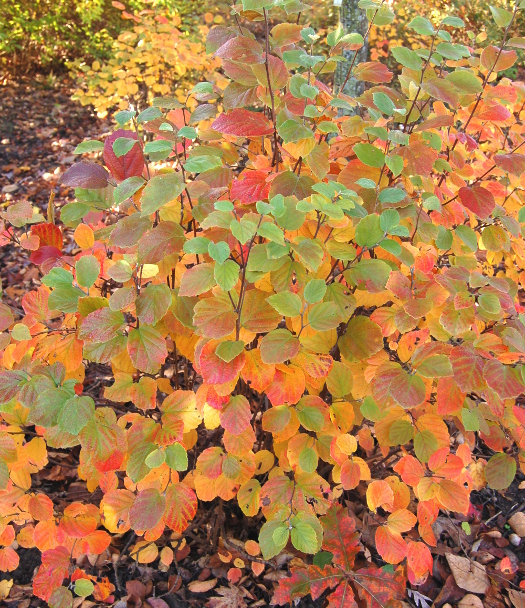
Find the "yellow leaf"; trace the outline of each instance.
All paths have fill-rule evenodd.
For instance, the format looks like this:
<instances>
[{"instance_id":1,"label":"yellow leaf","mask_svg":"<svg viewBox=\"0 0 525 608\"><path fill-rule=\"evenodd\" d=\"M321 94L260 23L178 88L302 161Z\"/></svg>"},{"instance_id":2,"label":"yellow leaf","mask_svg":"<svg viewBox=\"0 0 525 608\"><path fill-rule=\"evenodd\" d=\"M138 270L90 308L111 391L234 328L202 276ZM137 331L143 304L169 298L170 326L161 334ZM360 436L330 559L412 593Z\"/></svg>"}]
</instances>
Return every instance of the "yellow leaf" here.
<instances>
[{"instance_id":1,"label":"yellow leaf","mask_svg":"<svg viewBox=\"0 0 525 608\"><path fill-rule=\"evenodd\" d=\"M78 246L82 249L89 249L93 247L94 243L94 235L93 231L90 226L82 223L76 227L74 234L74 239Z\"/></svg>"}]
</instances>

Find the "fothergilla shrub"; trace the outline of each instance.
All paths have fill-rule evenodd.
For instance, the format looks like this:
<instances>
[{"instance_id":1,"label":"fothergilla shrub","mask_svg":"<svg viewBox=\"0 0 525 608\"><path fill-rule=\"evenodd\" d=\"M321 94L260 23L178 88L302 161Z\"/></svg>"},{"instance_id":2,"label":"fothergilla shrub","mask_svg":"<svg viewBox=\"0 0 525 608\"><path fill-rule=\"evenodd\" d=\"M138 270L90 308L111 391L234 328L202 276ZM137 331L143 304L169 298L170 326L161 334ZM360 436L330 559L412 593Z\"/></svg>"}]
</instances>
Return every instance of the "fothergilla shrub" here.
<instances>
[{"instance_id":1,"label":"fothergilla shrub","mask_svg":"<svg viewBox=\"0 0 525 608\"><path fill-rule=\"evenodd\" d=\"M462 20L450 15L438 24L416 15L409 25L425 42L421 49L391 48L399 76L378 61L350 62L347 76L367 83L358 100L331 89L331 77L344 51L359 51L362 36L333 30L322 43L330 54L316 54L317 33L297 22L304 5L294 0L244 0L236 5L234 25L213 27L207 38L207 53L220 60L227 87L200 81L188 94L186 106L172 97L160 97L139 113L123 109L114 115L119 127L107 140L82 142L77 153L101 152L97 162L79 161L64 174L63 183L74 188L77 201L61 208L59 222L50 206L47 221L27 202L13 203L3 213L2 242L21 245L41 271L41 286L23 296L20 309L1 303L0 570L13 571L20 560L13 546L38 547L43 558L33 583L34 594L53 605L72 605L72 593L110 603L116 586L91 574L83 557L106 552L114 535L137 534L129 549L138 562L169 567L174 555L168 540L182 537L198 511L221 506L212 541L228 530L223 514L230 503L259 528L258 542L264 559L253 557L252 568L260 573L287 546L303 556L272 599L281 605L310 592L314 598L330 588L331 606L399 606L407 584L420 585L432 569L433 525L440 510L470 516L470 492L485 487L503 492L525 466L525 368L525 320L519 298L525 285L523 84L497 76L514 64L525 40L508 36L519 9L492 11L501 38L478 48L453 43ZM74 450L79 476L101 500L57 504L32 485L31 475L47 466L49 450ZM366 568L350 505L363 498L375 525L371 558ZM362 0L371 28L391 23L395 16L388 4ZM99 368L112 375L102 395L83 379ZM257 548L252 538L243 555L256 556ZM262 37L249 32L253 21Z\"/></svg>"}]
</instances>

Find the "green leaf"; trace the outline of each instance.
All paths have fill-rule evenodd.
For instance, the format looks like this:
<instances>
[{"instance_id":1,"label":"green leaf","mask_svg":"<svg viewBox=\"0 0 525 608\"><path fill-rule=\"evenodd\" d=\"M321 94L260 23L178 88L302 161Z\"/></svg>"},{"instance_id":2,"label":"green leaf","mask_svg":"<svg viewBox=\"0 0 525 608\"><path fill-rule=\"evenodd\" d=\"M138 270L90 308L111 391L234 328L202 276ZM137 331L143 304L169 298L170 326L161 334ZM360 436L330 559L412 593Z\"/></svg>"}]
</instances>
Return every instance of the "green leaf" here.
<instances>
[{"instance_id":1,"label":"green leaf","mask_svg":"<svg viewBox=\"0 0 525 608\"><path fill-rule=\"evenodd\" d=\"M95 404L92 398L88 396L74 396L65 403L58 416L58 425L60 429L77 436L79 433L93 417L95 413Z\"/></svg>"},{"instance_id":2,"label":"green leaf","mask_svg":"<svg viewBox=\"0 0 525 608\"><path fill-rule=\"evenodd\" d=\"M178 443L174 443L166 447L165 454L165 460L167 465L172 469L179 471L186 471L188 468L188 456L186 451L182 444Z\"/></svg>"},{"instance_id":3,"label":"green leaf","mask_svg":"<svg viewBox=\"0 0 525 608\"><path fill-rule=\"evenodd\" d=\"M375 401L372 397L368 396L364 398L364 399L360 409L361 414L367 419L373 422L377 422L386 416L381 410L380 410Z\"/></svg>"},{"instance_id":4,"label":"green leaf","mask_svg":"<svg viewBox=\"0 0 525 608\"><path fill-rule=\"evenodd\" d=\"M455 230L457 235L463 242L468 247L475 253L478 249L478 238L476 233L473 229L468 226L464 225L458 225Z\"/></svg>"},{"instance_id":5,"label":"green leaf","mask_svg":"<svg viewBox=\"0 0 525 608\"><path fill-rule=\"evenodd\" d=\"M155 469L163 465L166 458L165 451L161 449L156 449L149 453L145 459L145 464L151 469Z\"/></svg>"},{"instance_id":6,"label":"green leaf","mask_svg":"<svg viewBox=\"0 0 525 608\"><path fill-rule=\"evenodd\" d=\"M283 523L277 526L273 532L272 539L276 545L285 545L288 541L290 533L288 525Z\"/></svg>"},{"instance_id":7,"label":"green leaf","mask_svg":"<svg viewBox=\"0 0 525 608\"><path fill-rule=\"evenodd\" d=\"M432 24L429 20L425 18L420 16L416 16L408 25L407 27L415 30L418 34L428 36L432 36L435 32L434 28Z\"/></svg>"},{"instance_id":8,"label":"green leaf","mask_svg":"<svg viewBox=\"0 0 525 608\"><path fill-rule=\"evenodd\" d=\"M300 314L302 306L301 298L297 294L290 292L284 291L273 295L267 298L268 303L281 315L289 317L294 317Z\"/></svg>"},{"instance_id":9,"label":"green leaf","mask_svg":"<svg viewBox=\"0 0 525 608\"><path fill-rule=\"evenodd\" d=\"M78 307L78 298L86 295L83 291L76 287L71 286L62 286L53 290L49 296L48 301L48 306L50 310L58 310L67 313L72 313L77 311Z\"/></svg>"},{"instance_id":10,"label":"green leaf","mask_svg":"<svg viewBox=\"0 0 525 608\"><path fill-rule=\"evenodd\" d=\"M173 148L173 143L167 140L154 140L145 144L144 151L147 154L169 152L171 152Z\"/></svg>"},{"instance_id":11,"label":"green leaf","mask_svg":"<svg viewBox=\"0 0 525 608\"><path fill-rule=\"evenodd\" d=\"M307 447L302 450L299 455L298 459L298 463L300 467L304 472L308 473L312 473L316 471L318 464L318 458L317 454L313 448Z\"/></svg>"},{"instance_id":12,"label":"green leaf","mask_svg":"<svg viewBox=\"0 0 525 608\"><path fill-rule=\"evenodd\" d=\"M216 348L215 353L219 358L228 363L232 361L236 357L244 350L245 344L243 340L235 341L228 340L220 343Z\"/></svg>"},{"instance_id":13,"label":"green leaf","mask_svg":"<svg viewBox=\"0 0 525 608\"><path fill-rule=\"evenodd\" d=\"M134 366L141 371L149 374L153 374L157 373L167 357L167 353L166 342L162 335L154 328L142 324L139 328L130 330L128 338L127 349L131 360Z\"/></svg>"},{"instance_id":14,"label":"green leaf","mask_svg":"<svg viewBox=\"0 0 525 608\"><path fill-rule=\"evenodd\" d=\"M260 341L260 352L262 361L267 364L283 363L297 355L299 351L300 345L298 338L286 329L276 329L266 334Z\"/></svg>"},{"instance_id":15,"label":"green leaf","mask_svg":"<svg viewBox=\"0 0 525 608\"><path fill-rule=\"evenodd\" d=\"M75 594L81 597L87 597L93 593L94 589L94 584L89 580L84 578L80 578L75 581L75 586L74 588Z\"/></svg>"},{"instance_id":16,"label":"green leaf","mask_svg":"<svg viewBox=\"0 0 525 608\"><path fill-rule=\"evenodd\" d=\"M14 325L11 331L12 338L18 341L24 341L31 340L31 335L29 329L24 323L18 323Z\"/></svg>"},{"instance_id":17,"label":"green leaf","mask_svg":"<svg viewBox=\"0 0 525 608\"><path fill-rule=\"evenodd\" d=\"M454 27L463 28L464 26L464 21L458 17L454 16L447 16L441 21L442 25Z\"/></svg>"},{"instance_id":18,"label":"green leaf","mask_svg":"<svg viewBox=\"0 0 525 608\"><path fill-rule=\"evenodd\" d=\"M402 65L410 69L415 70L420 70L422 67L422 59L413 51L405 47L393 47L391 51L395 59Z\"/></svg>"},{"instance_id":19,"label":"green leaf","mask_svg":"<svg viewBox=\"0 0 525 608\"><path fill-rule=\"evenodd\" d=\"M292 119L289 119L282 123L278 129L278 133L283 139L284 144L296 142L300 140L308 139L314 137L312 130L304 126L302 123ZM301 91L306 85L301 85Z\"/></svg>"},{"instance_id":20,"label":"green leaf","mask_svg":"<svg viewBox=\"0 0 525 608\"><path fill-rule=\"evenodd\" d=\"M465 69L456 69L455 71L450 73L446 76L446 80L453 83L459 91L460 93L469 94L475 94L481 92L482 88L482 81L471 72Z\"/></svg>"},{"instance_id":21,"label":"green leaf","mask_svg":"<svg viewBox=\"0 0 525 608\"><path fill-rule=\"evenodd\" d=\"M314 555L313 560L313 564L319 568L323 568L331 564L333 559L333 554L329 551L320 551Z\"/></svg>"},{"instance_id":22,"label":"green leaf","mask_svg":"<svg viewBox=\"0 0 525 608\"><path fill-rule=\"evenodd\" d=\"M399 224L400 218L399 213L394 209L387 209L381 214L380 219L380 227L383 231L388 233ZM394 188L389 190L395 190Z\"/></svg>"},{"instance_id":23,"label":"green leaf","mask_svg":"<svg viewBox=\"0 0 525 608\"><path fill-rule=\"evenodd\" d=\"M319 93L319 89L316 87L312 85L306 84L304 84L300 86L300 91L303 98L311 99L312 100L316 98L316 97Z\"/></svg>"},{"instance_id":24,"label":"green leaf","mask_svg":"<svg viewBox=\"0 0 525 608\"><path fill-rule=\"evenodd\" d=\"M191 156L184 164L184 169L189 172L196 173L203 173L211 169L217 168L222 166L222 161L220 157L215 155L205 154L195 156Z\"/></svg>"},{"instance_id":25,"label":"green leaf","mask_svg":"<svg viewBox=\"0 0 525 608\"><path fill-rule=\"evenodd\" d=\"M223 264L217 263L216 262L214 270L214 276L215 280L222 290L226 292L231 290L237 283L239 275L239 266L232 260L226 260Z\"/></svg>"},{"instance_id":26,"label":"green leaf","mask_svg":"<svg viewBox=\"0 0 525 608\"><path fill-rule=\"evenodd\" d=\"M355 235L355 240L358 245L362 247L368 247L370 248L376 245L383 237L384 231L381 227L381 222L379 214L371 214L361 219L356 228Z\"/></svg>"},{"instance_id":27,"label":"green leaf","mask_svg":"<svg viewBox=\"0 0 525 608\"><path fill-rule=\"evenodd\" d=\"M378 168L382 168L385 162L385 154L378 148L370 144L364 143L360 143L355 145L353 149L360 161L365 165Z\"/></svg>"},{"instance_id":28,"label":"green leaf","mask_svg":"<svg viewBox=\"0 0 525 608\"><path fill-rule=\"evenodd\" d=\"M151 284L141 291L136 301L136 312L140 322L149 325L154 325L160 321L166 314L172 301L172 297L170 288L165 283L159 284Z\"/></svg>"},{"instance_id":29,"label":"green leaf","mask_svg":"<svg viewBox=\"0 0 525 608\"><path fill-rule=\"evenodd\" d=\"M103 150L104 146L104 143L97 140L88 140L84 141L77 145L74 151L74 154L80 154L92 152L97 152Z\"/></svg>"},{"instance_id":30,"label":"green leaf","mask_svg":"<svg viewBox=\"0 0 525 608\"><path fill-rule=\"evenodd\" d=\"M224 263L228 259L230 255L230 249L227 243L223 241L216 243L210 242L208 246L208 253L212 259L220 264Z\"/></svg>"},{"instance_id":31,"label":"green leaf","mask_svg":"<svg viewBox=\"0 0 525 608\"><path fill-rule=\"evenodd\" d=\"M388 435L389 445L393 446L404 445L413 439L414 435L414 428L411 422L407 420L399 419L394 421L390 427Z\"/></svg>"},{"instance_id":32,"label":"green leaf","mask_svg":"<svg viewBox=\"0 0 525 608\"><path fill-rule=\"evenodd\" d=\"M401 201L406 198L406 192L399 188L386 188L379 193L378 200L382 203L396 203Z\"/></svg>"},{"instance_id":33,"label":"green leaf","mask_svg":"<svg viewBox=\"0 0 525 608\"><path fill-rule=\"evenodd\" d=\"M278 226L271 222L267 221L262 223L257 230L257 234L271 241L279 244L284 246L284 234L282 230Z\"/></svg>"},{"instance_id":34,"label":"green leaf","mask_svg":"<svg viewBox=\"0 0 525 608\"><path fill-rule=\"evenodd\" d=\"M139 176L133 176L128 178L119 184L115 189L113 193L114 201L116 205L120 205L126 200L131 197L145 184L145 180Z\"/></svg>"},{"instance_id":35,"label":"green leaf","mask_svg":"<svg viewBox=\"0 0 525 608\"><path fill-rule=\"evenodd\" d=\"M135 116L136 112L134 111L126 110L125 110L117 112L114 116L114 118L119 125L119 126L123 126L128 122Z\"/></svg>"},{"instance_id":36,"label":"green leaf","mask_svg":"<svg viewBox=\"0 0 525 608\"><path fill-rule=\"evenodd\" d=\"M192 267L184 272L179 290L179 296L197 296L208 291L214 287L216 282L214 278L214 265L210 263L201 264Z\"/></svg>"},{"instance_id":37,"label":"green leaf","mask_svg":"<svg viewBox=\"0 0 525 608\"><path fill-rule=\"evenodd\" d=\"M435 436L428 430L426 429L421 432L416 434L414 440L414 448L416 456L420 461L426 463L430 457L438 448L438 442Z\"/></svg>"},{"instance_id":38,"label":"green leaf","mask_svg":"<svg viewBox=\"0 0 525 608\"><path fill-rule=\"evenodd\" d=\"M50 270L48 274L42 277L41 282L45 285L51 288L66 287L72 286L74 278L72 273L63 268L59 267L55 267Z\"/></svg>"},{"instance_id":39,"label":"green leaf","mask_svg":"<svg viewBox=\"0 0 525 608\"><path fill-rule=\"evenodd\" d=\"M144 110L138 115L137 119L137 123L143 123L151 121L162 117L162 112L156 107L149 107Z\"/></svg>"},{"instance_id":40,"label":"green leaf","mask_svg":"<svg viewBox=\"0 0 525 608\"><path fill-rule=\"evenodd\" d=\"M80 222L82 218L88 214L90 210L90 206L80 203L68 203L61 208L60 213L60 219L64 225L71 228L75 228Z\"/></svg>"},{"instance_id":41,"label":"green leaf","mask_svg":"<svg viewBox=\"0 0 525 608\"><path fill-rule=\"evenodd\" d=\"M135 145L138 143L136 139L122 137L118 137L113 143L113 151L117 157L121 157L128 153L133 147Z\"/></svg>"},{"instance_id":42,"label":"green leaf","mask_svg":"<svg viewBox=\"0 0 525 608\"><path fill-rule=\"evenodd\" d=\"M183 249L184 252L190 254L201 254L208 253L208 247L211 242L208 238L202 237L195 237L184 242Z\"/></svg>"},{"instance_id":43,"label":"green leaf","mask_svg":"<svg viewBox=\"0 0 525 608\"><path fill-rule=\"evenodd\" d=\"M461 413L462 422L464 427L466 431L477 432L480 430L480 426L479 419L476 413L466 408L462 408Z\"/></svg>"},{"instance_id":44,"label":"green leaf","mask_svg":"<svg viewBox=\"0 0 525 608\"><path fill-rule=\"evenodd\" d=\"M491 11L495 22L499 27L506 28L511 22L514 14L500 7L490 6Z\"/></svg>"},{"instance_id":45,"label":"green leaf","mask_svg":"<svg viewBox=\"0 0 525 608\"><path fill-rule=\"evenodd\" d=\"M235 219L231 221L230 229L234 237L242 244L244 244L254 236L257 230L257 224L249 220L243 220L239 221Z\"/></svg>"},{"instance_id":46,"label":"green leaf","mask_svg":"<svg viewBox=\"0 0 525 608\"><path fill-rule=\"evenodd\" d=\"M273 538L273 535L276 529L281 527L285 524L277 520L272 520L265 522L261 528L259 535L259 543L264 559L270 559L279 554L285 547L288 541L288 536L285 540L284 533L281 537L278 533L277 537L280 542L277 544Z\"/></svg>"},{"instance_id":47,"label":"green leaf","mask_svg":"<svg viewBox=\"0 0 525 608\"><path fill-rule=\"evenodd\" d=\"M492 456L488 462L484 470L485 477L490 488L494 490L504 490L509 487L514 479L516 472L516 462L514 458L504 453L497 453Z\"/></svg>"},{"instance_id":48,"label":"green leaf","mask_svg":"<svg viewBox=\"0 0 525 608\"><path fill-rule=\"evenodd\" d=\"M326 283L324 279L313 279L308 282L304 290L304 297L308 303L313 304L321 301L326 293L327 287Z\"/></svg>"},{"instance_id":49,"label":"green leaf","mask_svg":"<svg viewBox=\"0 0 525 608\"><path fill-rule=\"evenodd\" d=\"M144 188L141 198L141 204L142 216L147 216L157 211L163 206L178 197L185 190L185 185L176 173L168 173L152 177Z\"/></svg>"},{"instance_id":50,"label":"green leaf","mask_svg":"<svg viewBox=\"0 0 525 608\"><path fill-rule=\"evenodd\" d=\"M93 286L99 275L101 270L99 261L92 255L87 255L79 259L75 264L76 278L78 284L83 287L89 288Z\"/></svg>"},{"instance_id":51,"label":"green leaf","mask_svg":"<svg viewBox=\"0 0 525 608\"><path fill-rule=\"evenodd\" d=\"M404 165L404 161L402 157L398 155L392 156L387 156L385 160L387 167L391 170L394 177L396 177L402 172Z\"/></svg>"},{"instance_id":52,"label":"green leaf","mask_svg":"<svg viewBox=\"0 0 525 608\"><path fill-rule=\"evenodd\" d=\"M379 247L398 257L402 254L402 247L398 242L391 239L384 239L380 242Z\"/></svg>"},{"instance_id":53,"label":"green leaf","mask_svg":"<svg viewBox=\"0 0 525 608\"><path fill-rule=\"evenodd\" d=\"M307 523L300 521L295 516L292 520L292 525L291 538L293 546L299 551L310 554L318 553L319 545L317 536L313 527Z\"/></svg>"},{"instance_id":54,"label":"green leaf","mask_svg":"<svg viewBox=\"0 0 525 608\"><path fill-rule=\"evenodd\" d=\"M373 100L378 109L382 112L388 116L392 116L395 109L395 105L388 95L382 92L373 93Z\"/></svg>"},{"instance_id":55,"label":"green leaf","mask_svg":"<svg viewBox=\"0 0 525 608\"><path fill-rule=\"evenodd\" d=\"M198 138L198 135L196 131L193 127L185 126L178 131L177 134L178 137L183 137L187 139L194 140ZM210 84L208 83L202 83L205 84Z\"/></svg>"},{"instance_id":56,"label":"green leaf","mask_svg":"<svg viewBox=\"0 0 525 608\"><path fill-rule=\"evenodd\" d=\"M311 327L317 331L325 331L336 328L343 320L339 307L333 302L321 302L316 304L309 310L308 317L308 321Z\"/></svg>"},{"instance_id":57,"label":"green leaf","mask_svg":"<svg viewBox=\"0 0 525 608\"><path fill-rule=\"evenodd\" d=\"M309 270L316 272L323 260L324 252L320 243L315 240L305 238L297 244L293 246L294 251L298 254L301 260Z\"/></svg>"}]
</instances>

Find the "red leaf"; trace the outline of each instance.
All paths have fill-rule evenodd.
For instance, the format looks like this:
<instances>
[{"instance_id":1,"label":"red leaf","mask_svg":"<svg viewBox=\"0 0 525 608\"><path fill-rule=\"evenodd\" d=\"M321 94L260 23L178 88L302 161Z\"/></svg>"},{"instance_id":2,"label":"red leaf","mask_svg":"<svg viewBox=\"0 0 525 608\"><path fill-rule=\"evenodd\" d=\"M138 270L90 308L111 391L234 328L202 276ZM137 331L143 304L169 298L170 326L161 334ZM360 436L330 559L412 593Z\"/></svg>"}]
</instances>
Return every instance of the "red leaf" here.
<instances>
[{"instance_id":1,"label":"red leaf","mask_svg":"<svg viewBox=\"0 0 525 608\"><path fill-rule=\"evenodd\" d=\"M264 60L262 56L262 47L256 40L243 36L237 36L234 38L230 38L216 50L215 55L223 59L241 62L245 64L261 64Z\"/></svg>"},{"instance_id":2,"label":"red leaf","mask_svg":"<svg viewBox=\"0 0 525 608\"><path fill-rule=\"evenodd\" d=\"M199 362L203 378L206 383L213 384L221 384L229 382L235 378L244 365L245 359L244 351L232 360L230 362L226 362L219 358L215 353L217 343L213 341L209 341L203 348L200 355Z\"/></svg>"},{"instance_id":3,"label":"red leaf","mask_svg":"<svg viewBox=\"0 0 525 608\"><path fill-rule=\"evenodd\" d=\"M105 188L108 184L109 175L105 169L100 165L94 163L82 162L78 162L70 167L64 174L61 181L64 185L76 188L98 189Z\"/></svg>"},{"instance_id":4,"label":"red leaf","mask_svg":"<svg viewBox=\"0 0 525 608\"><path fill-rule=\"evenodd\" d=\"M480 186L474 186L473 188L467 187L463 187L458 191L459 198L464 207L475 214L480 219L486 219L491 214L495 207L495 200L493 194L488 190Z\"/></svg>"},{"instance_id":5,"label":"red leaf","mask_svg":"<svg viewBox=\"0 0 525 608\"><path fill-rule=\"evenodd\" d=\"M70 561L70 552L66 547L60 546L53 549L46 551L42 554L42 563L33 581L33 591L36 596L48 602L54 590L60 586L64 578L68 576Z\"/></svg>"},{"instance_id":6,"label":"red leaf","mask_svg":"<svg viewBox=\"0 0 525 608\"><path fill-rule=\"evenodd\" d=\"M367 568L359 570L355 573L357 583L357 590L360 598L366 600L368 608L383 608L388 605L393 605L396 600L401 601L405 598L406 586L406 581L403 568L399 568L393 573L380 569L375 566L371 566Z\"/></svg>"},{"instance_id":7,"label":"red leaf","mask_svg":"<svg viewBox=\"0 0 525 608\"><path fill-rule=\"evenodd\" d=\"M260 200L267 199L270 188L270 183L266 183L267 173L263 171L253 171L245 171L240 175L241 179L234 180L231 190L231 200L238 200L244 204L248 204L256 202Z\"/></svg>"},{"instance_id":8,"label":"red leaf","mask_svg":"<svg viewBox=\"0 0 525 608\"><path fill-rule=\"evenodd\" d=\"M40 247L45 246L52 246L60 250L62 249L63 243L63 238L59 227L51 223L42 223L32 227L31 234L39 237Z\"/></svg>"},{"instance_id":9,"label":"red leaf","mask_svg":"<svg viewBox=\"0 0 525 608\"><path fill-rule=\"evenodd\" d=\"M419 585L425 582L429 572L431 572L433 567L433 560L430 551L426 545L420 542L409 541L407 553L408 577L412 585Z\"/></svg>"},{"instance_id":10,"label":"red leaf","mask_svg":"<svg viewBox=\"0 0 525 608\"><path fill-rule=\"evenodd\" d=\"M497 360L487 361L484 367L483 374L488 386L492 388L501 399L510 399L518 397L525 389L518 370L509 366L505 366Z\"/></svg>"},{"instance_id":11,"label":"red leaf","mask_svg":"<svg viewBox=\"0 0 525 608\"><path fill-rule=\"evenodd\" d=\"M41 265L48 260L58 260L61 256L61 250L53 246L43 246L45 247L40 247L37 251L33 252L30 257L31 262L37 265Z\"/></svg>"},{"instance_id":12,"label":"red leaf","mask_svg":"<svg viewBox=\"0 0 525 608\"><path fill-rule=\"evenodd\" d=\"M453 349L450 355L450 359L452 364L455 379L461 391L466 393L482 389L485 383L483 376L483 362L481 358L476 356L473 350L466 346L460 346Z\"/></svg>"},{"instance_id":13,"label":"red leaf","mask_svg":"<svg viewBox=\"0 0 525 608\"><path fill-rule=\"evenodd\" d=\"M390 82L392 80L393 74L385 65L379 62L365 62L359 64L355 69L353 75L356 79L377 84L386 83Z\"/></svg>"},{"instance_id":14,"label":"red leaf","mask_svg":"<svg viewBox=\"0 0 525 608\"><path fill-rule=\"evenodd\" d=\"M273 134L273 127L266 117L260 112L253 112L243 109L237 108L226 114L222 114L216 119L212 125L212 129L221 133L229 135L253 137Z\"/></svg>"},{"instance_id":15,"label":"red leaf","mask_svg":"<svg viewBox=\"0 0 525 608\"><path fill-rule=\"evenodd\" d=\"M506 172L519 176L525 172L525 155L514 153L516 154L508 154L496 155L493 160L497 167L501 169Z\"/></svg>"},{"instance_id":16,"label":"red leaf","mask_svg":"<svg viewBox=\"0 0 525 608\"><path fill-rule=\"evenodd\" d=\"M397 564L405 558L407 553L407 545L399 533L391 531L387 526L379 526L376 531L375 539L377 551L386 562L392 564Z\"/></svg>"},{"instance_id":17,"label":"red leaf","mask_svg":"<svg viewBox=\"0 0 525 608\"><path fill-rule=\"evenodd\" d=\"M126 154L120 157L116 156L113 150L113 144L116 139L120 138L137 139L137 135L132 131L119 129L114 132L105 140L103 154L104 161L115 179L120 181L133 176L141 176L144 168L144 160L143 155L138 144L133 146Z\"/></svg>"},{"instance_id":18,"label":"red leaf","mask_svg":"<svg viewBox=\"0 0 525 608\"><path fill-rule=\"evenodd\" d=\"M153 488L148 488L138 493L134 503L129 512L131 526L135 530L149 530L155 527L160 521L164 513L166 502L165 497L161 495L157 489Z\"/></svg>"},{"instance_id":19,"label":"red leaf","mask_svg":"<svg viewBox=\"0 0 525 608\"><path fill-rule=\"evenodd\" d=\"M355 601L355 597L354 592L348 580L346 580L341 582L333 593L328 596L328 601L327 608L357 608L357 604Z\"/></svg>"},{"instance_id":20,"label":"red leaf","mask_svg":"<svg viewBox=\"0 0 525 608\"><path fill-rule=\"evenodd\" d=\"M169 528L180 534L186 529L190 520L194 518L197 511L197 498L193 490L183 483L169 484L166 491L166 510L164 515L166 524Z\"/></svg>"},{"instance_id":21,"label":"red leaf","mask_svg":"<svg viewBox=\"0 0 525 608\"><path fill-rule=\"evenodd\" d=\"M234 435L239 435L250 426L251 418L251 412L250 405L246 397L240 395L232 397L220 413L220 418L221 426Z\"/></svg>"},{"instance_id":22,"label":"red leaf","mask_svg":"<svg viewBox=\"0 0 525 608\"><path fill-rule=\"evenodd\" d=\"M292 576L287 578L281 579L272 599L272 604L281 605L289 604L295 598L303 597L310 592L310 577L306 568L301 568L296 570L292 571Z\"/></svg>"},{"instance_id":23,"label":"red leaf","mask_svg":"<svg viewBox=\"0 0 525 608\"><path fill-rule=\"evenodd\" d=\"M330 508L326 515L321 518L321 522L324 531L323 540L323 549L332 552L333 556L333 564L344 567L347 571L351 571L354 565L355 559L360 549L358 540L359 535L355 530L355 520L349 516L347 510L339 504L335 503Z\"/></svg>"}]
</instances>

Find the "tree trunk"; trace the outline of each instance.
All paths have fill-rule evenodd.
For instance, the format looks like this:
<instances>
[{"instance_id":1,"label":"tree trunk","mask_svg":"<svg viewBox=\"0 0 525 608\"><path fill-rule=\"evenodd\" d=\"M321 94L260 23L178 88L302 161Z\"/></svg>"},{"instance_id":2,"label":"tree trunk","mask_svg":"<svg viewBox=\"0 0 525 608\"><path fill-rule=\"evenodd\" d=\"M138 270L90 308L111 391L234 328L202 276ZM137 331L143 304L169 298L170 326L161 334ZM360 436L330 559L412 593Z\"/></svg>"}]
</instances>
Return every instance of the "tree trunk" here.
<instances>
[{"instance_id":1,"label":"tree trunk","mask_svg":"<svg viewBox=\"0 0 525 608\"><path fill-rule=\"evenodd\" d=\"M340 10L340 23L346 34L355 32L360 34L365 37L368 27L368 21L365 10L358 8L358 0L343 0ZM344 51L345 62L338 63L335 74L335 92L339 92L346 78L350 65L354 58L355 51ZM350 77L347 82L344 88L343 93L352 97L359 97L364 91L364 82ZM357 51L357 57L355 61L354 66L362 62L367 61L369 51L368 40L365 40L364 46ZM347 110L343 112L346 115L359 112L357 108L353 111Z\"/></svg>"}]
</instances>

